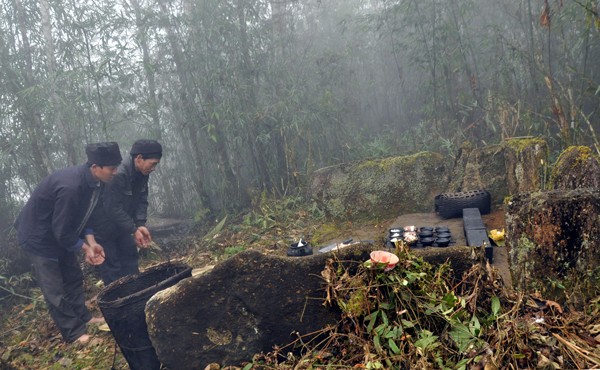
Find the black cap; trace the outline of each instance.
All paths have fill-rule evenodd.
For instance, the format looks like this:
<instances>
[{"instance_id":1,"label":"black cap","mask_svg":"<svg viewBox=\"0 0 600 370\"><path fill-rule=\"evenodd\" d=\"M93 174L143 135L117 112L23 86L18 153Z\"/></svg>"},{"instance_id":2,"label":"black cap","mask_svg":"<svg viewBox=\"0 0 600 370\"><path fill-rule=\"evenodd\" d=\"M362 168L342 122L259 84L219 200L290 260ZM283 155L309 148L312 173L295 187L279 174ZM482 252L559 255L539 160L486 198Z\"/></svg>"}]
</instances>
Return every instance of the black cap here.
<instances>
[{"instance_id":1,"label":"black cap","mask_svg":"<svg viewBox=\"0 0 600 370\"><path fill-rule=\"evenodd\" d=\"M116 142L102 142L98 143L86 144L87 163L90 165L95 164L99 166L116 166L121 163L122 159L119 147Z\"/></svg>"},{"instance_id":2,"label":"black cap","mask_svg":"<svg viewBox=\"0 0 600 370\"><path fill-rule=\"evenodd\" d=\"M132 146L130 153L132 156L136 156L140 154L147 158L156 158L160 159L162 156L162 145L155 140L147 140L143 139L141 140L137 140Z\"/></svg>"}]
</instances>

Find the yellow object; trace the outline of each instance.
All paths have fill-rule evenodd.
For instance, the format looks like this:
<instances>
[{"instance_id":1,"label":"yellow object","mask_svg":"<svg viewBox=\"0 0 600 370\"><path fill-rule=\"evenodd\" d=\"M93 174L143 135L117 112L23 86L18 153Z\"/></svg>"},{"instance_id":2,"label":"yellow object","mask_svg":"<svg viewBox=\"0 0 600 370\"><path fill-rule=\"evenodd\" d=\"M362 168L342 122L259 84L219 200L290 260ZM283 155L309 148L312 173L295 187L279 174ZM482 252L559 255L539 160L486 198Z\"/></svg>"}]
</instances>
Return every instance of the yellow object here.
<instances>
[{"instance_id":1,"label":"yellow object","mask_svg":"<svg viewBox=\"0 0 600 370\"><path fill-rule=\"evenodd\" d=\"M497 229L490 230L489 237L495 241L500 241L504 240L505 236L505 231L503 228L501 231Z\"/></svg>"}]
</instances>

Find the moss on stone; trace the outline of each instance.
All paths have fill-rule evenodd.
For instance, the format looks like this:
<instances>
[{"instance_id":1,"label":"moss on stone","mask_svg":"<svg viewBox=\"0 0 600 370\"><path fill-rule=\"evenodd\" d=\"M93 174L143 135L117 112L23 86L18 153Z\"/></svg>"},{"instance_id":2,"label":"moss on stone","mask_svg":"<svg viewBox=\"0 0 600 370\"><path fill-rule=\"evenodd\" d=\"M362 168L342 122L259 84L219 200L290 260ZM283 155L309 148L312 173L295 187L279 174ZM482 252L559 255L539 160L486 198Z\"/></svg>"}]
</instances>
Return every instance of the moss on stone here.
<instances>
[{"instance_id":1,"label":"moss on stone","mask_svg":"<svg viewBox=\"0 0 600 370\"><path fill-rule=\"evenodd\" d=\"M531 288L531 280L529 277L532 268L530 259L537 247L530 239L523 235L518 241L517 246L510 249L511 271L516 286L522 290L527 291Z\"/></svg>"},{"instance_id":2,"label":"moss on stone","mask_svg":"<svg viewBox=\"0 0 600 370\"><path fill-rule=\"evenodd\" d=\"M598 176L600 172L600 157L594 153L590 147L584 146L570 146L562 152L553 167L549 181L549 187L554 189L561 188L594 187L598 187Z\"/></svg>"},{"instance_id":3,"label":"moss on stone","mask_svg":"<svg viewBox=\"0 0 600 370\"><path fill-rule=\"evenodd\" d=\"M561 153L560 154L552 171L552 177L554 178L557 174L559 168L561 168L561 164L565 162L569 162L568 164L572 169L585 163L590 159L593 155L591 148L584 146L570 146Z\"/></svg>"},{"instance_id":4,"label":"moss on stone","mask_svg":"<svg viewBox=\"0 0 600 370\"><path fill-rule=\"evenodd\" d=\"M525 192L535 191L545 187L547 169L548 147L546 141L540 138L532 137L526 138L517 138L505 141L503 144L505 148L505 157L507 173L508 193L513 194Z\"/></svg>"},{"instance_id":5,"label":"moss on stone","mask_svg":"<svg viewBox=\"0 0 600 370\"><path fill-rule=\"evenodd\" d=\"M515 138L504 141L504 145L509 148L514 150L515 152L520 153L524 150L528 148L532 147L536 145L546 145L546 141L542 138L536 137L527 137L523 138Z\"/></svg>"},{"instance_id":6,"label":"moss on stone","mask_svg":"<svg viewBox=\"0 0 600 370\"><path fill-rule=\"evenodd\" d=\"M324 223L316 230L311 239L311 242L314 246L319 244L339 237L342 232L342 228L338 224L334 223Z\"/></svg>"},{"instance_id":7,"label":"moss on stone","mask_svg":"<svg viewBox=\"0 0 600 370\"><path fill-rule=\"evenodd\" d=\"M319 180L315 182L320 184L320 194L318 198L327 214L337 219L347 219L360 220L396 214L428 211L433 208L433 199L435 195L443 191L447 177L446 169L443 156L439 153L425 152L420 152L413 155L392 157L362 161L358 163L342 165L330 168L318 174Z\"/></svg>"},{"instance_id":8,"label":"moss on stone","mask_svg":"<svg viewBox=\"0 0 600 370\"><path fill-rule=\"evenodd\" d=\"M553 168L552 174L553 178L557 173L558 168L560 167L559 165L565 162L569 162L568 165L572 168L576 166L585 163L589 159L591 154L591 150L589 147L581 146L571 146L564 150L559 156L556 163L558 165Z\"/></svg>"},{"instance_id":9,"label":"moss on stone","mask_svg":"<svg viewBox=\"0 0 600 370\"><path fill-rule=\"evenodd\" d=\"M425 152L421 152L411 155L390 157L378 159L366 160L359 163L352 171L356 171L373 170L371 169L387 171L399 167L409 166L416 163L420 160L426 160L439 153Z\"/></svg>"}]
</instances>

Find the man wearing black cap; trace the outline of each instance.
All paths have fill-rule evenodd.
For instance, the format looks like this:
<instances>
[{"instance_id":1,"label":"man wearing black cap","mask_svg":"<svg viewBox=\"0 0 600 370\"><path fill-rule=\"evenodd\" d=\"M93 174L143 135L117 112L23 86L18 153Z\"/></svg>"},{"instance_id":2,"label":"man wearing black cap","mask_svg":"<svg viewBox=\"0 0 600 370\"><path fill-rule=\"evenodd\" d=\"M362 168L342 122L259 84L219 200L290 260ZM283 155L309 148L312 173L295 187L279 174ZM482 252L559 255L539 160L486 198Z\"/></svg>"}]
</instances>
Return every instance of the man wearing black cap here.
<instances>
[{"instance_id":1,"label":"man wearing black cap","mask_svg":"<svg viewBox=\"0 0 600 370\"><path fill-rule=\"evenodd\" d=\"M132 146L129 158L124 159L113 179L107 184L103 199L104 205L103 209L98 208L92 217L92 223L94 231L94 238L104 247L106 259L103 264L98 267L105 286L122 277L139 272L138 257L138 247L145 248L151 241L151 234L146 227L148 200L148 186L149 176L160 162L162 155L162 145L154 140L138 140Z\"/></svg>"},{"instance_id":2,"label":"man wearing black cap","mask_svg":"<svg viewBox=\"0 0 600 370\"><path fill-rule=\"evenodd\" d=\"M18 242L29 256L33 265L37 280L46 301L50 314L60 331L64 341L86 343L91 338L86 333L86 323L102 321L101 317L93 319L85 304L83 285L83 276L77 257L78 251L83 251L87 262L93 265L101 264L104 260L104 249L98 244L84 241L93 231L86 227L90 215L98 202L105 183L113 178L122 159L117 142L104 142L86 145L86 152L88 160L86 164L66 168L55 172L43 179L33 192L20 213L16 223Z\"/></svg>"}]
</instances>

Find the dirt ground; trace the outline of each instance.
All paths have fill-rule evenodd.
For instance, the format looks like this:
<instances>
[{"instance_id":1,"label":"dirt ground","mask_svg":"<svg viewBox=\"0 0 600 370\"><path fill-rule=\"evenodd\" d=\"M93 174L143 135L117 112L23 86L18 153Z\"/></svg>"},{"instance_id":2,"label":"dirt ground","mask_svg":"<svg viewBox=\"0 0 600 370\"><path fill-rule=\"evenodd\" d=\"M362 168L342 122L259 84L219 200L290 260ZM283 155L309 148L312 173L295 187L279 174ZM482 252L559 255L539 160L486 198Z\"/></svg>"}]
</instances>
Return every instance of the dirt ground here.
<instances>
[{"instance_id":1,"label":"dirt ground","mask_svg":"<svg viewBox=\"0 0 600 370\"><path fill-rule=\"evenodd\" d=\"M462 218L443 219L434 213L416 213L402 215L394 219L387 221L385 225L358 225L348 230L346 239L351 239L356 242L370 240L376 241L386 236L388 229L398 227L413 225L417 227L426 226L446 226L450 229L454 243L449 248L456 246L465 246L467 245L464 233L463 222ZM507 286L512 286L512 282L509 267L507 248L503 246L494 247L493 265L498 271ZM482 219L488 231L494 229L501 229L505 228L504 210L496 210L486 215L482 215ZM334 239L325 244L340 243L344 239Z\"/></svg>"}]
</instances>

